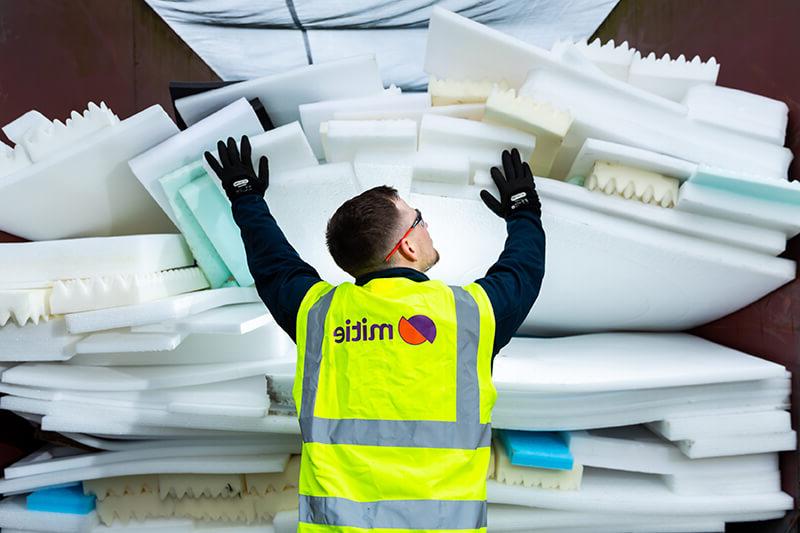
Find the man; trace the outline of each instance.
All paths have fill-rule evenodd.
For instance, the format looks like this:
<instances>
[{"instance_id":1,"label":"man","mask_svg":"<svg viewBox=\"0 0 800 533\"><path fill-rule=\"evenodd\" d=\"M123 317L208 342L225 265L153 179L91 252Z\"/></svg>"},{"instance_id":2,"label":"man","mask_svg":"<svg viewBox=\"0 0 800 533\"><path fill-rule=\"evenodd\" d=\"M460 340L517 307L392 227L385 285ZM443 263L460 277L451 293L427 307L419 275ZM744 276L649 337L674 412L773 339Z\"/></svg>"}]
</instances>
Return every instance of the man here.
<instances>
[{"instance_id":1,"label":"man","mask_svg":"<svg viewBox=\"0 0 800 533\"><path fill-rule=\"evenodd\" d=\"M219 162L208 151L204 155L226 190L241 234L257 290L278 324L297 342L298 360L293 392L303 440L299 490L299 532L353 532L391 528L392 532L449 530L483 533L486 529L486 477L490 458L491 412L497 394L490 377L494 354L507 344L537 298L544 273L545 238L540 219L541 209L531 170L516 150L502 152L503 172L493 167L491 174L501 195L500 201L484 190L480 192L485 205L507 221L508 235L503 252L484 278L464 287L449 287L424 275L439 259L421 212L411 207L390 187L375 187L344 203L329 220L325 237L334 262L356 279L335 287L320 279L313 267L303 262L285 238L263 199L269 183L268 158L260 158L258 174L253 169L249 139L243 136L240 153L233 138L218 143Z\"/></svg>"}]
</instances>

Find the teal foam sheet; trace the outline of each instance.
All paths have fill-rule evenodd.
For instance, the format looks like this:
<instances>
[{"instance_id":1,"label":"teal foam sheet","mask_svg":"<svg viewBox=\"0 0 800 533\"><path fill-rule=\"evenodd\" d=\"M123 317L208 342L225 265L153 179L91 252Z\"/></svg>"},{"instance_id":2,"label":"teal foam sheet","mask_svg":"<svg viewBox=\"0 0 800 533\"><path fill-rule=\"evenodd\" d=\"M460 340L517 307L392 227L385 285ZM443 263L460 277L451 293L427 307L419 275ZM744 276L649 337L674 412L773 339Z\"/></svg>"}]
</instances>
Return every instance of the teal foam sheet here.
<instances>
[{"instance_id":1,"label":"teal foam sheet","mask_svg":"<svg viewBox=\"0 0 800 533\"><path fill-rule=\"evenodd\" d=\"M569 432L563 432L506 430L499 430L499 438L506 451L512 465L558 470L571 470L574 465L574 460L569 448Z\"/></svg>"},{"instance_id":2,"label":"teal foam sheet","mask_svg":"<svg viewBox=\"0 0 800 533\"><path fill-rule=\"evenodd\" d=\"M722 190L736 194L768 201L800 206L800 183L736 173L728 170L701 165L688 180L697 185Z\"/></svg>"},{"instance_id":3,"label":"teal foam sheet","mask_svg":"<svg viewBox=\"0 0 800 533\"><path fill-rule=\"evenodd\" d=\"M240 286L244 287L253 285L254 281L247 264L246 254L240 231L233 218L230 205L207 173L180 188L179 194L190 210L215 249Z\"/></svg>"},{"instance_id":4,"label":"teal foam sheet","mask_svg":"<svg viewBox=\"0 0 800 533\"><path fill-rule=\"evenodd\" d=\"M159 182L165 192L170 205L175 215L176 222L185 238L199 266L209 281L211 288L218 288L227 285L232 275L228 268L179 193L180 189L197 179L208 177L200 160L182 167L160 178Z\"/></svg>"},{"instance_id":5,"label":"teal foam sheet","mask_svg":"<svg viewBox=\"0 0 800 533\"><path fill-rule=\"evenodd\" d=\"M83 493L82 484L79 482L64 486L52 487L38 490L28 495L26 501L26 506L28 510L67 514L87 515L95 509L95 495L86 495Z\"/></svg>"}]
</instances>

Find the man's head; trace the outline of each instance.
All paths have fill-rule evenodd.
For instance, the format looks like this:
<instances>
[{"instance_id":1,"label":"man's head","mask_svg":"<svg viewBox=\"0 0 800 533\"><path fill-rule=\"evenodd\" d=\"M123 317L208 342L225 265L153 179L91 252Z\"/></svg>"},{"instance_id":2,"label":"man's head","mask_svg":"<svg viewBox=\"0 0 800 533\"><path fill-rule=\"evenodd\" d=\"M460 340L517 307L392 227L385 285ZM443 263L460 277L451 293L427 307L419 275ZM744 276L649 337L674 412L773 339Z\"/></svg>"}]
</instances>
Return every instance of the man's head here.
<instances>
[{"instance_id":1,"label":"man's head","mask_svg":"<svg viewBox=\"0 0 800 533\"><path fill-rule=\"evenodd\" d=\"M395 189L387 186L379 186L364 192L341 205L328 222L326 234L328 249L337 265L354 277L391 267L408 267L425 272L439 260L439 255L434 247L424 219L408 232L417 218L418 212L412 208L400 197ZM387 262L386 257L396 245L396 249Z\"/></svg>"}]
</instances>

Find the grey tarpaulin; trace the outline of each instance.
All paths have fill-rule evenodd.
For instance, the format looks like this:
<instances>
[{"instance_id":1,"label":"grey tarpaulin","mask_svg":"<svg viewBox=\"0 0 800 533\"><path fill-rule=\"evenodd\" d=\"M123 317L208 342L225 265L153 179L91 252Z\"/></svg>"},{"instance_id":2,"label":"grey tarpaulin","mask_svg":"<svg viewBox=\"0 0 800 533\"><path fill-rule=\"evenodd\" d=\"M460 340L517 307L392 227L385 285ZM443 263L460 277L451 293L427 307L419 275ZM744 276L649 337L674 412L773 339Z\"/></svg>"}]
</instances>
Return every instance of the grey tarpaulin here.
<instances>
[{"instance_id":1,"label":"grey tarpaulin","mask_svg":"<svg viewBox=\"0 0 800 533\"><path fill-rule=\"evenodd\" d=\"M250 79L294 67L367 53L376 53L385 85L394 84L405 90L425 90L427 78L423 70L427 25L431 7L437 4L536 45L548 48L559 38L585 38L593 33L615 5L616 0L394 0L146 0L168 23L224 80Z\"/></svg>"}]
</instances>

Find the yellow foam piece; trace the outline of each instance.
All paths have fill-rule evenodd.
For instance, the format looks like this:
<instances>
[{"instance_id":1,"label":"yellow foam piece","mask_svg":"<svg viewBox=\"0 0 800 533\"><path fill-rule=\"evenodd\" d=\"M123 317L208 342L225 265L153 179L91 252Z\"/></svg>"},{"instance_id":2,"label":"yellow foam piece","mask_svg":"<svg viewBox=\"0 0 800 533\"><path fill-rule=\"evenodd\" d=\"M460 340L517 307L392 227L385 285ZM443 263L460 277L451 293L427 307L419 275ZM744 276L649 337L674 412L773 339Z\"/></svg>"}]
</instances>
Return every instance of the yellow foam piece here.
<instances>
[{"instance_id":1,"label":"yellow foam piece","mask_svg":"<svg viewBox=\"0 0 800 533\"><path fill-rule=\"evenodd\" d=\"M101 522L105 525L110 525L116 521L120 521L126 524L132 519L142 521L152 518L166 518L175 516L176 500L169 498L163 501L156 491L136 494L126 494L122 496L108 496L104 499L97 502L96 511Z\"/></svg>"},{"instance_id":2,"label":"yellow foam piece","mask_svg":"<svg viewBox=\"0 0 800 533\"><path fill-rule=\"evenodd\" d=\"M253 499L240 497L222 498L211 498L206 496L198 498L185 498L181 500L173 500L175 504L174 517L189 518L196 520L234 522L243 522L250 524L256 520L256 513Z\"/></svg>"},{"instance_id":3,"label":"yellow foam piece","mask_svg":"<svg viewBox=\"0 0 800 533\"><path fill-rule=\"evenodd\" d=\"M508 84L504 81L499 81L485 80L481 81L467 80L442 80L432 76L429 81L428 91L431 96L431 102L433 106L438 106L468 104L479 104L484 103L495 88L497 88L504 91L508 89Z\"/></svg>"},{"instance_id":4,"label":"yellow foam piece","mask_svg":"<svg viewBox=\"0 0 800 533\"><path fill-rule=\"evenodd\" d=\"M108 497L119 497L127 495L152 494L158 494L159 482L157 475L139 475L135 476L123 476L83 481L84 494L94 494L99 501L105 500Z\"/></svg>"},{"instance_id":5,"label":"yellow foam piece","mask_svg":"<svg viewBox=\"0 0 800 533\"><path fill-rule=\"evenodd\" d=\"M502 445L494 441L492 447L495 454L495 479L500 483L511 485L520 485L526 487L538 487L546 489L571 490L578 490L582 481L583 465L575 464L572 470L555 470L512 465Z\"/></svg>"},{"instance_id":6,"label":"yellow foam piece","mask_svg":"<svg viewBox=\"0 0 800 533\"><path fill-rule=\"evenodd\" d=\"M244 492L244 476L239 474L160 474L159 479L159 494L162 500L171 497L179 500L185 497L194 498L204 497L219 498L228 498L238 496Z\"/></svg>"},{"instance_id":7,"label":"yellow foam piece","mask_svg":"<svg viewBox=\"0 0 800 533\"><path fill-rule=\"evenodd\" d=\"M272 492L266 495L244 495L242 499L248 499L252 501L256 519L269 522L278 512L296 510L298 507L298 487L293 487L277 492Z\"/></svg>"},{"instance_id":8,"label":"yellow foam piece","mask_svg":"<svg viewBox=\"0 0 800 533\"><path fill-rule=\"evenodd\" d=\"M265 473L245 474L246 493L253 495L264 495L268 493L279 492L291 487L298 487L299 483L300 459L301 455L292 455L283 472L273 473Z\"/></svg>"},{"instance_id":9,"label":"yellow foam piece","mask_svg":"<svg viewBox=\"0 0 800 533\"><path fill-rule=\"evenodd\" d=\"M615 195L623 198L668 208L674 207L677 202L680 181L675 178L667 177L661 174L611 162L597 160L590 175L585 178L584 186L590 190L602 192L608 195Z\"/></svg>"},{"instance_id":10,"label":"yellow foam piece","mask_svg":"<svg viewBox=\"0 0 800 533\"><path fill-rule=\"evenodd\" d=\"M573 121L571 114L555 108L548 103L538 102L528 96L517 95L515 89L501 90L495 89L488 97L483 121L510 127L533 134L536 138L535 150L530 162L532 171L535 175L549 177L554 160Z\"/></svg>"}]
</instances>

